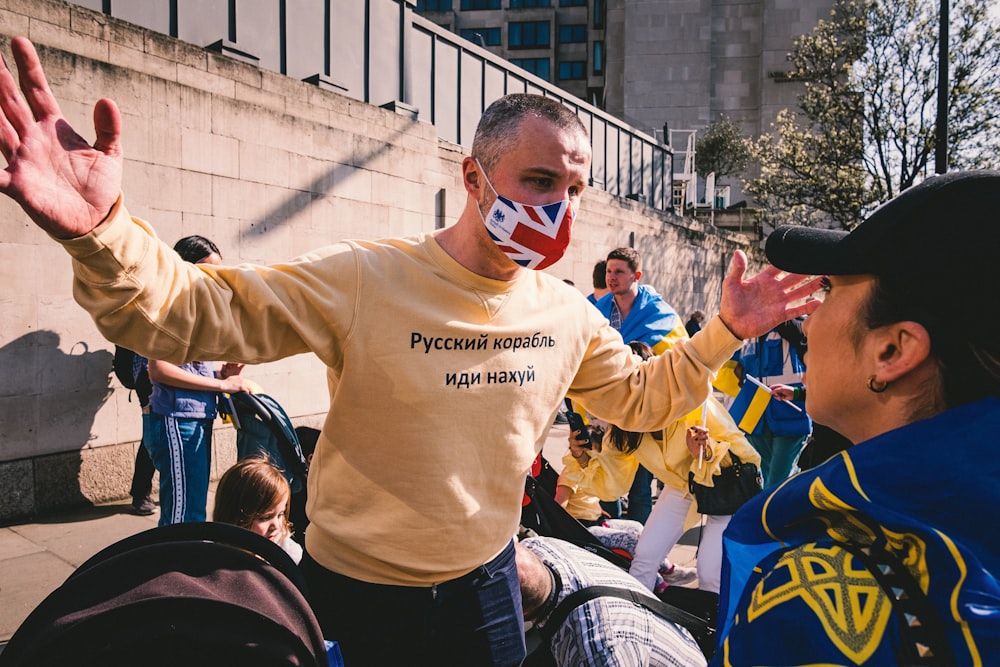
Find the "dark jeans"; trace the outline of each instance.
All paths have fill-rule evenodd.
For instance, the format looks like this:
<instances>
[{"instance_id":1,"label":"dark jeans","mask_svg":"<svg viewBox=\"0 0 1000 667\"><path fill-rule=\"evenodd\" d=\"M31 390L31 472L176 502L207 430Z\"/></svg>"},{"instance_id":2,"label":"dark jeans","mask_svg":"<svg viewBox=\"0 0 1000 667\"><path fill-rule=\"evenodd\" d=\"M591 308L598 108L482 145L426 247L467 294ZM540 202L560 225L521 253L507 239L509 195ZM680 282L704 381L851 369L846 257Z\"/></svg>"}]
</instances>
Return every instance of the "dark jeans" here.
<instances>
[{"instance_id":1,"label":"dark jeans","mask_svg":"<svg viewBox=\"0 0 1000 667\"><path fill-rule=\"evenodd\" d=\"M628 494L628 503L627 518L645 524L652 510L652 494L651 487L653 475L641 465L637 469L634 479Z\"/></svg>"},{"instance_id":2,"label":"dark jeans","mask_svg":"<svg viewBox=\"0 0 1000 667\"><path fill-rule=\"evenodd\" d=\"M513 547L511 542L496 558L463 577L430 587L413 587L373 584L357 580L329 571L317 563L306 552L301 565L310 591L310 601L323 630L325 638L339 642L345 664L354 667L366 665L461 666L519 666L526 654L520 592Z\"/></svg>"},{"instance_id":3,"label":"dark jeans","mask_svg":"<svg viewBox=\"0 0 1000 667\"><path fill-rule=\"evenodd\" d=\"M147 415L143 415L143 427L144 440L137 448L130 494L135 504L141 503L146 498L151 495L153 477L155 469L145 445Z\"/></svg>"},{"instance_id":4,"label":"dark jeans","mask_svg":"<svg viewBox=\"0 0 1000 667\"><path fill-rule=\"evenodd\" d=\"M609 519L620 519L622 515L621 499L613 501L600 501L600 505L603 511L607 513Z\"/></svg>"}]
</instances>

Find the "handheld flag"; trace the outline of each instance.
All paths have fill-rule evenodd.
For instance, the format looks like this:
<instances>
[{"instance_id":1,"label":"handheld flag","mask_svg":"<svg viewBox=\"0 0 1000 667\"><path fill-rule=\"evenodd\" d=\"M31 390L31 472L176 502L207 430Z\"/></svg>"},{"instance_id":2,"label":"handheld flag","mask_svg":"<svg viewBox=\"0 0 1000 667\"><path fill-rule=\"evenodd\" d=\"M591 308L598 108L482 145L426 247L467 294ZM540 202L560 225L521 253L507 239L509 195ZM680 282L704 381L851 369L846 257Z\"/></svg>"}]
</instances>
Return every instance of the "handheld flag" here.
<instances>
[{"instance_id":1,"label":"handheld flag","mask_svg":"<svg viewBox=\"0 0 1000 667\"><path fill-rule=\"evenodd\" d=\"M751 434L757 429L764 415L766 409L772 397L769 388L752 376L746 375L744 383L729 409L731 416L741 430Z\"/></svg>"}]
</instances>

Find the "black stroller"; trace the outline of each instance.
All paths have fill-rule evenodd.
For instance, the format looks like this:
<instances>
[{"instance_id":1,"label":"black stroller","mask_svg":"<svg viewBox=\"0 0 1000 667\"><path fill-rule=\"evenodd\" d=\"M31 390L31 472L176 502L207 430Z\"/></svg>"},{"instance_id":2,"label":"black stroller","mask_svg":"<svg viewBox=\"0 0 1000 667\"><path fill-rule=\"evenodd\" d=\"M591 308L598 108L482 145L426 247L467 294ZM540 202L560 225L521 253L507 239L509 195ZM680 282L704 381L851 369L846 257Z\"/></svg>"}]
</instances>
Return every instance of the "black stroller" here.
<instances>
[{"instance_id":1,"label":"black stroller","mask_svg":"<svg viewBox=\"0 0 1000 667\"><path fill-rule=\"evenodd\" d=\"M172 665L315 666L328 664L327 647L318 623L306 599L303 580L293 561L279 546L242 528L218 523L189 523L157 527L115 543L84 563L28 616L0 655L0 666L9 667L44 665L121 666L130 665L165 666Z\"/></svg>"}]
</instances>

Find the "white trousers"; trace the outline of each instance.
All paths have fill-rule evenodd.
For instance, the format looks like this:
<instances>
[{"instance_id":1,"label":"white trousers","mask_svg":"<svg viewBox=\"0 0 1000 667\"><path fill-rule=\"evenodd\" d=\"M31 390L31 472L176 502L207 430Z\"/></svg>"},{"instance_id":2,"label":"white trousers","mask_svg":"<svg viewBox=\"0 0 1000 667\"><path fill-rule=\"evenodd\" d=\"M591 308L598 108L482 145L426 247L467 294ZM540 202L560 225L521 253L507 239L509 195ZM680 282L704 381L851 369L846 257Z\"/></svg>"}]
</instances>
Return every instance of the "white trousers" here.
<instances>
[{"instance_id":1,"label":"white trousers","mask_svg":"<svg viewBox=\"0 0 1000 667\"><path fill-rule=\"evenodd\" d=\"M658 570L664 559L683 534L684 523L694 498L679 490L665 486L658 498L640 536L629 572L644 585L653 591ZM722 535L732 516L707 516L697 555L698 588L718 593L721 581L722 547Z\"/></svg>"}]
</instances>

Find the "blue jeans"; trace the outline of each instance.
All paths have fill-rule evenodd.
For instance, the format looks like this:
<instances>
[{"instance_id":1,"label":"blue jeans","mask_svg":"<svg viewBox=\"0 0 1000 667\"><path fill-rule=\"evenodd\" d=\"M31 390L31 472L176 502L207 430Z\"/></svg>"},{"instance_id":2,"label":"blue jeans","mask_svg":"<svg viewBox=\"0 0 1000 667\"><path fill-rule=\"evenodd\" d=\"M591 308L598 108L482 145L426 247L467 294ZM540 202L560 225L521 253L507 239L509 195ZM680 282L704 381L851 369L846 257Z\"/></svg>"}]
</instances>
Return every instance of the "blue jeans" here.
<instances>
[{"instance_id":1,"label":"blue jeans","mask_svg":"<svg viewBox=\"0 0 1000 667\"><path fill-rule=\"evenodd\" d=\"M153 414L149 418L149 438L145 442L154 465L160 476L160 513L159 526L185 522L205 521L211 458L212 420L169 417Z\"/></svg>"},{"instance_id":2,"label":"blue jeans","mask_svg":"<svg viewBox=\"0 0 1000 667\"><path fill-rule=\"evenodd\" d=\"M622 511L621 500L619 499L614 501L600 501L600 505L603 511L607 513L609 519L621 519L622 515Z\"/></svg>"},{"instance_id":3,"label":"blue jeans","mask_svg":"<svg viewBox=\"0 0 1000 667\"><path fill-rule=\"evenodd\" d=\"M645 524L652 510L652 494L651 487L653 476L647 469L640 465L637 470L628 494L628 503L627 518Z\"/></svg>"},{"instance_id":4,"label":"blue jeans","mask_svg":"<svg viewBox=\"0 0 1000 667\"><path fill-rule=\"evenodd\" d=\"M519 666L526 654L519 582L515 564L514 549L512 541L496 558L465 576L430 587L414 587L374 584L353 579L328 570L316 562L306 552L301 564L310 592L310 602L322 627L325 639L339 642L345 664L351 667L400 665L417 666Z\"/></svg>"},{"instance_id":5,"label":"blue jeans","mask_svg":"<svg viewBox=\"0 0 1000 667\"><path fill-rule=\"evenodd\" d=\"M774 434L767 425L766 421L762 424L763 432L758 435L748 435L748 440L761 456L761 462L760 466L763 478L763 486L766 488L780 483L788 477L795 461L802 449L808 434L782 436Z\"/></svg>"}]
</instances>

